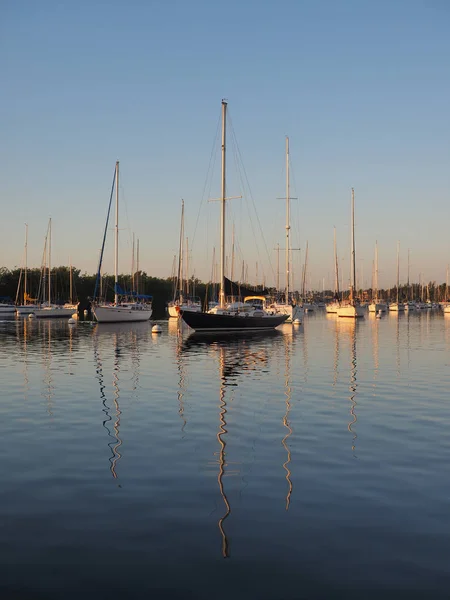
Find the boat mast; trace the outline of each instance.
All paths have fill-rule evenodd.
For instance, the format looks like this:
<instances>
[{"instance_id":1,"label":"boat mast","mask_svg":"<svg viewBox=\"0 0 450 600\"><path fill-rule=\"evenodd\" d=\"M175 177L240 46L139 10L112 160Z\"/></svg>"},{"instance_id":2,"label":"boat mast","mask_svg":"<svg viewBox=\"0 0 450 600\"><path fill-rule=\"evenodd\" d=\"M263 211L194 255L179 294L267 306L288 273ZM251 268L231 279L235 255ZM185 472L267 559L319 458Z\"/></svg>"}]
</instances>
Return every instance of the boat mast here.
<instances>
[{"instance_id":1,"label":"boat mast","mask_svg":"<svg viewBox=\"0 0 450 600\"><path fill-rule=\"evenodd\" d=\"M73 304L73 293L72 268L71 257L69 260L70 265L69 268L69 300L70 304Z\"/></svg>"},{"instance_id":2,"label":"boat mast","mask_svg":"<svg viewBox=\"0 0 450 600\"><path fill-rule=\"evenodd\" d=\"M137 245L136 264L136 293L139 294L139 237L137 240Z\"/></svg>"},{"instance_id":3,"label":"boat mast","mask_svg":"<svg viewBox=\"0 0 450 600\"><path fill-rule=\"evenodd\" d=\"M118 230L119 212L119 161L116 161L116 179L115 183L116 189L115 219L115 252L114 275L115 286L114 291L114 302L116 306L119 303L117 290L118 288L118 236L119 228Z\"/></svg>"},{"instance_id":4,"label":"boat mast","mask_svg":"<svg viewBox=\"0 0 450 600\"><path fill-rule=\"evenodd\" d=\"M220 272L220 281L219 304L220 308L225 308L225 213L226 191L226 116L227 102L222 99L222 171L221 194L221 249Z\"/></svg>"},{"instance_id":5,"label":"boat mast","mask_svg":"<svg viewBox=\"0 0 450 600\"><path fill-rule=\"evenodd\" d=\"M290 266L290 199L289 164L289 138L290 137L286 136L286 293L285 302L288 303L289 301L289 296L290 288L289 290Z\"/></svg>"},{"instance_id":6,"label":"boat mast","mask_svg":"<svg viewBox=\"0 0 450 600\"><path fill-rule=\"evenodd\" d=\"M406 292L407 298L406 298L409 302L410 298L409 287L409 247L408 249L408 282L406 286Z\"/></svg>"},{"instance_id":7,"label":"boat mast","mask_svg":"<svg viewBox=\"0 0 450 600\"><path fill-rule=\"evenodd\" d=\"M337 250L336 235L336 227L334 227L334 248L335 270L335 283L334 285L335 299L339 297L339 285L338 264Z\"/></svg>"},{"instance_id":8,"label":"boat mast","mask_svg":"<svg viewBox=\"0 0 450 600\"><path fill-rule=\"evenodd\" d=\"M51 217L49 220L49 235L48 256L48 304L50 307L51 297Z\"/></svg>"},{"instance_id":9,"label":"boat mast","mask_svg":"<svg viewBox=\"0 0 450 600\"><path fill-rule=\"evenodd\" d=\"M378 299L378 251L377 242L376 240L375 249L375 303Z\"/></svg>"},{"instance_id":10,"label":"boat mast","mask_svg":"<svg viewBox=\"0 0 450 600\"><path fill-rule=\"evenodd\" d=\"M27 298L27 250L28 230L28 224L25 224L26 228L25 243L25 259L24 280L24 304L26 304Z\"/></svg>"},{"instance_id":11,"label":"boat mast","mask_svg":"<svg viewBox=\"0 0 450 600\"><path fill-rule=\"evenodd\" d=\"M354 188L352 187L351 212L351 256L352 264L351 276L352 278L351 283L350 296L350 300L353 301L356 288L356 273L355 250L355 246L354 223Z\"/></svg>"},{"instance_id":12,"label":"boat mast","mask_svg":"<svg viewBox=\"0 0 450 600\"><path fill-rule=\"evenodd\" d=\"M396 299L397 305L399 302L399 251L400 243L398 240L397 245L397 290Z\"/></svg>"}]
</instances>

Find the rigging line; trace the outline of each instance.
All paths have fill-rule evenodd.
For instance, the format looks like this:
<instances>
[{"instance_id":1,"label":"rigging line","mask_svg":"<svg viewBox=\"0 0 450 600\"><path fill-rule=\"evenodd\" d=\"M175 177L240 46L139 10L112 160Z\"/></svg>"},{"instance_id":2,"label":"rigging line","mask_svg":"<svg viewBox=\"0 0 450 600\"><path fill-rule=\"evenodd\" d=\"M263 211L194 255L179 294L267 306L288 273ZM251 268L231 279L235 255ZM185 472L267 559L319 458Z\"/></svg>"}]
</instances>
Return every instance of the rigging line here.
<instances>
[{"instance_id":1,"label":"rigging line","mask_svg":"<svg viewBox=\"0 0 450 600\"><path fill-rule=\"evenodd\" d=\"M216 161L216 154L215 150L221 126L221 112L220 110L219 118L217 122L216 132L214 138L213 143L210 154L208 168L207 173L202 191L201 200L198 211L191 244L192 248L194 247L200 214L203 205L205 201L205 194L207 186L209 180L209 189L211 189L212 169L213 171Z\"/></svg>"},{"instance_id":2,"label":"rigging line","mask_svg":"<svg viewBox=\"0 0 450 600\"><path fill-rule=\"evenodd\" d=\"M242 163L242 168L248 188L250 198L254 209L260 232L264 245L266 252L267 257L272 275L275 279L275 272L271 260L270 255L266 241L263 232L262 228L256 208L255 202L253 197L245 168L240 151L233 128L232 123L230 117L230 125L232 136L235 141L237 153L240 159L241 165Z\"/></svg>"}]
</instances>

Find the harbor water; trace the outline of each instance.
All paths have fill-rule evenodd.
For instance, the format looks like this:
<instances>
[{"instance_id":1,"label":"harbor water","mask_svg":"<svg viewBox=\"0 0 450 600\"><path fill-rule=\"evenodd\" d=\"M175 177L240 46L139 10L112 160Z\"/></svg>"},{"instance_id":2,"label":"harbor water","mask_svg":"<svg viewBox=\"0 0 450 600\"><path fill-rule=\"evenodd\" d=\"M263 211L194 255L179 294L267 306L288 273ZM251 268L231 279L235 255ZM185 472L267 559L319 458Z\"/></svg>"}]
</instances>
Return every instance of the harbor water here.
<instances>
[{"instance_id":1,"label":"harbor water","mask_svg":"<svg viewBox=\"0 0 450 600\"><path fill-rule=\"evenodd\" d=\"M273 332L241 336L191 334L175 320L158 321L163 333L152 334L152 323L101 325L48 320L13 319L0 321L0 355L2 452L0 500L1 546L0 597L18 599L127 598L274 599L323 598L449 598L450 585L450 316L436 309L404 314L369 315L356 323L317 311L306 314L302 325L284 325Z\"/></svg>"}]
</instances>

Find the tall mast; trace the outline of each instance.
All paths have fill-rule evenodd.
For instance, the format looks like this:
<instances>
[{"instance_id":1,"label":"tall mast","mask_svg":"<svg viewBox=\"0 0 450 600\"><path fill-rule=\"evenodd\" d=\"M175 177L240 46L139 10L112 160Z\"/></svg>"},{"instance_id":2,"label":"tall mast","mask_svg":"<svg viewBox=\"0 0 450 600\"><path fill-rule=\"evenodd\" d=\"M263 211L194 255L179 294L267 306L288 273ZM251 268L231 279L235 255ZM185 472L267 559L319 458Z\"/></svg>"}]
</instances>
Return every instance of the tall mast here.
<instances>
[{"instance_id":1,"label":"tall mast","mask_svg":"<svg viewBox=\"0 0 450 600\"><path fill-rule=\"evenodd\" d=\"M48 256L48 305L50 305L51 299L51 217L49 220L49 235Z\"/></svg>"},{"instance_id":2,"label":"tall mast","mask_svg":"<svg viewBox=\"0 0 450 600\"><path fill-rule=\"evenodd\" d=\"M376 240L375 249L375 302L378 298L378 251L377 242Z\"/></svg>"},{"instance_id":3,"label":"tall mast","mask_svg":"<svg viewBox=\"0 0 450 600\"><path fill-rule=\"evenodd\" d=\"M233 282L234 280L234 270L235 250L235 226L233 222L232 235L232 244L231 263L231 273L230 278Z\"/></svg>"},{"instance_id":4,"label":"tall mast","mask_svg":"<svg viewBox=\"0 0 450 600\"><path fill-rule=\"evenodd\" d=\"M69 260L69 300L70 304L73 304L73 291L72 272L72 268L71 257Z\"/></svg>"},{"instance_id":5,"label":"tall mast","mask_svg":"<svg viewBox=\"0 0 450 600\"><path fill-rule=\"evenodd\" d=\"M289 303L289 295L290 264L290 197L290 192L289 169L289 138L290 137L286 136L286 296L285 301Z\"/></svg>"},{"instance_id":6,"label":"tall mast","mask_svg":"<svg viewBox=\"0 0 450 600\"><path fill-rule=\"evenodd\" d=\"M352 267L351 274L352 279L351 282L351 300L353 300L356 288L356 272L355 249L355 245L354 222L354 188L352 188L351 213L351 263Z\"/></svg>"},{"instance_id":7,"label":"tall mast","mask_svg":"<svg viewBox=\"0 0 450 600\"><path fill-rule=\"evenodd\" d=\"M334 227L334 249L335 269L335 277L334 288L335 296L338 295L339 291L338 267L337 247L336 240L336 227Z\"/></svg>"},{"instance_id":8,"label":"tall mast","mask_svg":"<svg viewBox=\"0 0 450 600\"><path fill-rule=\"evenodd\" d=\"M137 240L137 247L136 272L136 291L138 295L139 293L139 272L140 274L139 267L139 237Z\"/></svg>"},{"instance_id":9,"label":"tall mast","mask_svg":"<svg viewBox=\"0 0 450 600\"><path fill-rule=\"evenodd\" d=\"M183 280L183 254L184 232L184 200L182 199L181 219L180 226L179 254L178 273L178 281L179 299L180 303L182 302Z\"/></svg>"},{"instance_id":10,"label":"tall mast","mask_svg":"<svg viewBox=\"0 0 450 600\"><path fill-rule=\"evenodd\" d=\"M409 302L410 298L410 250L408 247L408 264L407 283L407 299Z\"/></svg>"},{"instance_id":11,"label":"tall mast","mask_svg":"<svg viewBox=\"0 0 450 600\"><path fill-rule=\"evenodd\" d=\"M396 299L397 305L399 302L399 253L400 243L398 240L397 245L397 290Z\"/></svg>"},{"instance_id":12,"label":"tall mast","mask_svg":"<svg viewBox=\"0 0 450 600\"><path fill-rule=\"evenodd\" d=\"M186 237L186 258L185 263L186 267L185 271L186 277L186 292L188 296L190 294L189 281L189 248L188 237Z\"/></svg>"},{"instance_id":13,"label":"tall mast","mask_svg":"<svg viewBox=\"0 0 450 600\"><path fill-rule=\"evenodd\" d=\"M116 191L115 217L115 252L114 275L115 286L114 291L114 301L117 306L119 302L117 290L118 288L118 236L119 228L118 230L119 212L119 161L116 161L116 179L115 183Z\"/></svg>"},{"instance_id":14,"label":"tall mast","mask_svg":"<svg viewBox=\"0 0 450 600\"><path fill-rule=\"evenodd\" d=\"M134 291L135 285L135 234L133 231L132 242L132 258L131 273L132 287L132 291Z\"/></svg>"},{"instance_id":15,"label":"tall mast","mask_svg":"<svg viewBox=\"0 0 450 600\"><path fill-rule=\"evenodd\" d=\"M25 243L25 259L24 280L24 304L26 304L27 298L27 250L28 230L28 224L25 224L26 228Z\"/></svg>"},{"instance_id":16,"label":"tall mast","mask_svg":"<svg viewBox=\"0 0 450 600\"><path fill-rule=\"evenodd\" d=\"M280 274L280 250L279 243L277 243L277 291L279 294L280 288L280 280L279 282Z\"/></svg>"},{"instance_id":17,"label":"tall mast","mask_svg":"<svg viewBox=\"0 0 450 600\"><path fill-rule=\"evenodd\" d=\"M226 116L227 102L222 99L222 171L221 194L221 249L220 272L220 282L219 305L223 309L225 305L225 213L226 191Z\"/></svg>"}]
</instances>

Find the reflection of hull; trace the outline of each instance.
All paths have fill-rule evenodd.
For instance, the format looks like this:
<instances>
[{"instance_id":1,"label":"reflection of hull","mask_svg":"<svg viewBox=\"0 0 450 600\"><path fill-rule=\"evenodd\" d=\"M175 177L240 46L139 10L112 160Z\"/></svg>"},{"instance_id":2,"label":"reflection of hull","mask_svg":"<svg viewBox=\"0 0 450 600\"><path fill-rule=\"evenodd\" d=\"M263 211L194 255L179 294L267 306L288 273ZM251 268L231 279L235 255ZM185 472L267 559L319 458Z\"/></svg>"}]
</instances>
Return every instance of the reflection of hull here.
<instances>
[{"instance_id":1,"label":"reflection of hull","mask_svg":"<svg viewBox=\"0 0 450 600\"><path fill-rule=\"evenodd\" d=\"M351 318L359 318L364 317L364 310L361 306L357 305L346 305L338 307L337 313L338 317Z\"/></svg>"},{"instance_id":2,"label":"reflection of hull","mask_svg":"<svg viewBox=\"0 0 450 600\"><path fill-rule=\"evenodd\" d=\"M49 307L41 309L35 309L33 312L36 318L70 318L73 313L73 308L69 309L62 308L56 307Z\"/></svg>"},{"instance_id":3,"label":"reflection of hull","mask_svg":"<svg viewBox=\"0 0 450 600\"><path fill-rule=\"evenodd\" d=\"M98 306L92 309L95 317L99 323L137 322L149 321L152 314L152 309L142 308L138 308L130 306Z\"/></svg>"},{"instance_id":4,"label":"reflection of hull","mask_svg":"<svg viewBox=\"0 0 450 600\"><path fill-rule=\"evenodd\" d=\"M265 330L270 330L285 322L289 316L285 315L274 315L254 316L241 313L231 315L204 313L198 313L181 311L182 318L194 331L213 332Z\"/></svg>"}]
</instances>

